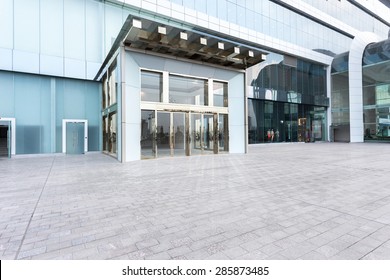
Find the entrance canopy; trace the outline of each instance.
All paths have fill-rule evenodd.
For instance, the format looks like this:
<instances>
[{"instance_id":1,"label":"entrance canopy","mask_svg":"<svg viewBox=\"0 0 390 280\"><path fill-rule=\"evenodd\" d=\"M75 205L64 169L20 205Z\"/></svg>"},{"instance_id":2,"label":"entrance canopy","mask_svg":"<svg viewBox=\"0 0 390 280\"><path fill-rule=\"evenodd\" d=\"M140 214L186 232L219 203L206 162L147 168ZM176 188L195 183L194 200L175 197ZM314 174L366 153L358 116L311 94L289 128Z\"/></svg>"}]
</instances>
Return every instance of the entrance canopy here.
<instances>
[{"instance_id":1,"label":"entrance canopy","mask_svg":"<svg viewBox=\"0 0 390 280\"><path fill-rule=\"evenodd\" d=\"M210 30L203 30L177 22L143 18L129 15L116 39L101 68L94 79L99 80L104 69L110 60L122 43L129 49L135 51L156 53L162 55L167 55L178 58L187 59L204 63L240 70L244 70L265 60L267 52L246 41L240 40L236 38L226 38L226 34L222 35Z\"/></svg>"}]
</instances>

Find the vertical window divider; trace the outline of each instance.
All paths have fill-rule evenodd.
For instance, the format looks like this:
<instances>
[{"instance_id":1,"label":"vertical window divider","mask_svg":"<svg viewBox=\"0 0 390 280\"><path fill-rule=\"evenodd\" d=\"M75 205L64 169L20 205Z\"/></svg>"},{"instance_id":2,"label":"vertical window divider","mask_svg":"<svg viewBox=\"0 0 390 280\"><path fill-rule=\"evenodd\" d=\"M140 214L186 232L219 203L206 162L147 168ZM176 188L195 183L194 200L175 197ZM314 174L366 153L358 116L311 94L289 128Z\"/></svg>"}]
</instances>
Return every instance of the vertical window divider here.
<instances>
[{"instance_id":1,"label":"vertical window divider","mask_svg":"<svg viewBox=\"0 0 390 280\"><path fill-rule=\"evenodd\" d=\"M214 98L213 81L213 79L208 79L208 106L212 107L214 106L213 102Z\"/></svg>"},{"instance_id":2,"label":"vertical window divider","mask_svg":"<svg viewBox=\"0 0 390 280\"><path fill-rule=\"evenodd\" d=\"M165 71L163 73L163 85L162 102L165 103L169 103L169 72Z\"/></svg>"}]
</instances>

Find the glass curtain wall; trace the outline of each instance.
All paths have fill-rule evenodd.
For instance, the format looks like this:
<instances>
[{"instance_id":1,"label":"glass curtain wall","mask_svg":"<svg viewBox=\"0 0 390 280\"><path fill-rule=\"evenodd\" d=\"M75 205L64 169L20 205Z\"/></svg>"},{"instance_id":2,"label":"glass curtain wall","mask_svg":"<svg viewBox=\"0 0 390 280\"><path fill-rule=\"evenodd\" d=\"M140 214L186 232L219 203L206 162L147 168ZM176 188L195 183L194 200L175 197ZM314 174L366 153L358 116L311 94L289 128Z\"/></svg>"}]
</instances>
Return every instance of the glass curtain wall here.
<instances>
[{"instance_id":1,"label":"glass curtain wall","mask_svg":"<svg viewBox=\"0 0 390 280\"><path fill-rule=\"evenodd\" d=\"M3 71L0 71L0 117L15 118L16 122L15 137L15 150L16 154L62 153L62 123L63 119L84 119L88 120L88 151L99 151L99 140L100 132L99 128L101 120L100 113L100 96L101 88L100 83L80 80L20 73Z\"/></svg>"},{"instance_id":2,"label":"glass curtain wall","mask_svg":"<svg viewBox=\"0 0 390 280\"><path fill-rule=\"evenodd\" d=\"M223 82L221 82L213 81L213 106L220 107L228 107L228 84Z\"/></svg>"},{"instance_id":3,"label":"glass curtain wall","mask_svg":"<svg viewBox=\"0 0 390 280\"><path fill-rule=\"evenodd\" d=\"M195 78L179 76L173 75L169 75L169 103L186 104L208 106L208 81L206 80Z\"/></svg>"},{"instance_id":4,"label":"glass curtain wall","mask_svg":"<svg viewBox=\"0 0 390 280\"><path fill-rule=\"evenodd\" d=\"M327 139L326 130L326 109L329 105L329 100L326 95L326 71L323 66L293 58L288 58L275 54L268 56L266 61L260 64L258 75L254 77L251 83L253 87L253 93L248 93L248 122L249 128L248 135L249 143L301 142L323 141Z\"/></svg>"},{"instance_id":5,"label":"glass curtain wall","mask_svg":"<svg viewBox=\"0 0 390 280\"><path fill-rule=\"evenodd\" d=\"M116 58L105 75L102 80L102 109L103 131L102 129L103 137L103 151L114 156L117 156L117 142L118 124L117 101L119 94L119 81L120 73L117 60Z\"/></svg>"},{"instance_id":6,"label":"glass curtain wall","mask_svg":"<svg viewBox=\"0 0 390 280\"><path fill-rule=\"evenodd\" d=\"M364 137L365 141L373 141L390 142L390 77L388 69L390 69L390 39L382 42L369 45L366 49L363 56L363 97Z\"/></svg>"},{"instance_id":7,"label":"glass curtain wall","mask_svg":"<svg viewBox=\"0 0 390 280\"><path fill-rule=\"evenodd\" d=\"M326 107L300 104L296 104L261 100L249 99L248 104L249 144L262 143L293 142L303 142L326 141Z\"/></svg>"},{"instance_id":8,"label":"glass curtain wall","mask_svg":"<svg viewBox=\"0 0 390 280\"><path fill-rule=\"evenodd\" d=\"M180 156L202 154L215 154L229 151L229 127L227 110L228 104L228 82L169 74L168 79L164 80L162 73L148 70L141 70L141 158L145 159L157 157ZM169 83L169 99L163 100L164 81ZM209 96L209 84L211 92Z\"/></svg>"},{"instance_id":9,"label":"glass curtain wall","mask_svg":"<svg viewBox=\"0 0 390 280\"><path fill-rule=\"evenodd\" d=\"M331 70L331 81L332 85L331 94L331 116L332 122L330 131L331 133L331 141L340 142L350 142L350 121L349 98L349 82L348 61L349 53L347 52L339 55L335 57L332 63Z\"/></svg>"},{"instance_id":10,"label":"glass curtain wall","mask_svg":"<svg viewBox=\"0 0 390 280\"><path fill-rule=\"evenodd\" d=\"M162 102L162 88L163 90L162 84L163 80L162 75L162 73L147 71L141 71L141 89L142 87L141 96L141 101L160 102Z\"/></svg>"},{"instance_id":11,"label":"glass curtain wall","mask_svg":"<svg viewBox=\"0 0 390 280\"><path fill-rule=\"evenodd\" d=\"M343 52L348 50L352 39L313 20L275 3L275 1L263 0L243 0L239 1L225 0L215 0L211 1L201 0L169 0L175 3L219 19L256 31L287 42L330 55ZM343 4L338 1L328 1L331 2L336 2L339 10L347 12ZM368 21L368 29L373 30L374 23L379 21ZM377 30L384 35L384 29Z\"/></svg>"}]
</instances>

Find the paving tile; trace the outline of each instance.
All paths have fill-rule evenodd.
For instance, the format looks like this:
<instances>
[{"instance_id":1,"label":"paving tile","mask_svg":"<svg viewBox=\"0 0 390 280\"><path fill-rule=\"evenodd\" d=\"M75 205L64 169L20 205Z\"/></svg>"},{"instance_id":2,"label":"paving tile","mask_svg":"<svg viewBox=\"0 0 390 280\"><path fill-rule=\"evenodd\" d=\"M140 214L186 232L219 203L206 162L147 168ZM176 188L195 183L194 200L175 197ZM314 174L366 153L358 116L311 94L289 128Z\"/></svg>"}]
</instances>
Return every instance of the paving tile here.
<instances>
[{"instance_id":1,"label":"paving tile","mask_svg":"<svg viewBox=\"0 0 390 280\"><path fill-rule=\"evenodd\" d=\"M273 255L283 250L284 249L274 244L269 244L260 248L259 250L265 254L269 256Z\"/></svg>"},{"instance_id":2,"label":"paving tile","mask_svg":"<svg viewBox=\"0 0 390 280\"><path fill-rule=\"evenodd\" d=\"M341 251L329 258L329 259L334 260L357 260L361 259L364 255L363 253L357 251L352 248L346 248L345 250Z\"/></svg>"},{"instance_id":3,"label":"paving tile","mask_svg":"<svg viewBox=\"0 0 390 280\"><path fill-rule=\"evenodd\" d=\"M248 253L249 252L241 247L237 246L229 249L224 250L221 252L229 258L232 259L240 259L240 257Z\"/></svg>"},{"instance_id":4,"label":"paving tile","mask_svg":"<svg viewBox=\"0 0 390 280\"><path fill-rule=\"evenodd\" d=\"M133 260L142 260L151 255L154 253L147 248L145 249L144 249L132 252L128 254L127 253L128 259Z\"/></svg>"},{"instance_id":5,"label":"paving tile","mask_svg":"<svg viewBox=\"0 0 390 280\"><path fill-rule=\"evenodd\" d=\"M192 252L192 250L187 246L180 246L182 247L177 247L169 250L167 251L168 253L172 258L187 254L188 253Z\"/></svg>"},{"instance_id":6,"label":"paving tile","mask_svg":"<svg viewBox=\"0 0 390 280\"><path fill-rule=\"evenodd\" d=\"M240 244L240 247L249 252L254 251L264 246L264 244L261 239L256 239L254 240L253 240Z\"/></svg>"},{"instance_id":7,"label":"paving tile","mask_svg":"<svg viewBox=\"0 0 390 280\"><path fill-rule=\"evenodd\" d=\"M205 258L207 260L229 260L230 258L225 254L223 253L225 252L218 252L216 253L211 255Z\"/></svg>"},{"instance_id":8,"label":"paving tile","mask_svg":"<svg viewBox=\"0 0 390 280\"><path fill-rule=\"evenodd\" d=\"M202 249L194 251L187 253L185 253L184 256L189 260L203 260L209 257L210 256L206 249Z\"/></svg>"},{"instance_id":9,"label":"paving tile","mask_svg":"<svg viewBox=\"0 0 390 280\"><path fill-rule=\"evenodd\" d=\"M295 245L284 250L278 252L278 254L282 255L288 258L289 259L297 259L304 255L317 249L317 246L314 245L309 243L302 243Z\"/></svg>"},{"instance_id":10,"label":"paving tile","mask_svg":"<svg viewBox=\"0 0 390 280\"><path fill-rule=\"evenodd\" d=\"M18 256L18 259L23 259L37 255L42 254L46 252L46 247L44 246L45 247L41 247L30 250L25 251L21 251Z\"/></svg>"},{"instance_id":11,"label":"paving tile","mask_svg":"<svg viewBox=\"0 0 390 280\"><path fill-rule=\"evenodd\" d=\"M159 241L155 239L146 239L148 240L144 240L136 243L137 248L139 249L143 249L158 245L159 243Z\"/></svg>"},{"instance_id":12,"label":"paving tile","mask_svg":"<svg viewBox=\"0 0 390 280\"><path fill-rule=\"evenodd\" d=\"M162 253L153 254L155 255L150 255L145 257L146 260L167 260L171 259L171 256L166 252L160 252Z\"/></svg>"},{"instance_id":13,"label":"paving tile","mask_svg":"<svg viewBox=\"0 0 390 280\"><path fill-rule=\"evenodd\" d=\"M373 143L315 143L283 145L249 145L249 154L235 154L166 158L122 164L110 157L99 153L89 153L79 156L48 155L44 157L16 157L0 162L0 170L2 185L0 192L0 259L13 259L20 247L19 259L133 259L160 258L205 259L210 258L233 259L239 258L262 259L389 259L390 243L390 191L386 171L390 166L382 145Z\"/></svg>"},{"instance_id":14,"label":"paving tile","mask_svg":"<svg viewBox=\"0 0 390 280\"><path fill-rule=\"evenodd\" d=\"M320 253L315 251L312 251L299 257L299 259L306 260L325 260L330 259L324 255Z\"/></svg>"},{"instance_id":15,"label":"paving tile","mask_svg":"<svg viewBox=\"0 0 390 280\"><path fill-rule=\"evenodd\" d=\"M340 250L339 250L327 245L325 245L316 249L315 251L329 258L330 258L340 252Z\"/></svg>"}]
</instances>

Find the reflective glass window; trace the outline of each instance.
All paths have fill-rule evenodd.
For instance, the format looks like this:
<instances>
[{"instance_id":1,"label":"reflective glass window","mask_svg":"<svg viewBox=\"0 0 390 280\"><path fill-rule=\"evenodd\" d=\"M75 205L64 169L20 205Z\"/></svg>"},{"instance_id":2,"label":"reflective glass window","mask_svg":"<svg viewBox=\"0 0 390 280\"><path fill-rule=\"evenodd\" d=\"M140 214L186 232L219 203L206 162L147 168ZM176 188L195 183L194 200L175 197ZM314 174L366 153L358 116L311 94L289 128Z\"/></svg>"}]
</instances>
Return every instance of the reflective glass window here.
<instances>
[{"instance_id":1,"label":"reflective glass window","mask_svg":"<svg viewBox=\"0 0 390 280\"><path fill-rule=\"evenodd\" d=\"M380 85L376 86L376 104L379 105L390 105L390 85L386 85Z\"/></svg>"},{"instance_id":2,"label":"reflective glass window","mask_svg":"<svg viewBox=\"0 0 390 280\"><path fill-rule=\"evenodd\" d=\"M214 106L223 107L228 107L228 85L227 83L219 82L215 82L214 80L213 85L213 102Z\"/></svg>"},{"instance_id":3,"label":"reflective glass window","mask_svg":"<svg viewBox=\"0 0 390 280\"><path fill-rule=\"evenodd\" d=\"M227 11L228 21L233 23L237 23L237 5L230 2L227 2Z\"/></svg>"},{"instance_id":4,"label":"reflective glass window","mask_svg":"<svg viewBox=\"0 0 390 280\"><path fill-rule=\"evenodd\" d=\"M141 71L141 101L160 102L162 101L162 94L163 88L162 83L163 80L162 73L147 71Z\"/></svg>"},{"instance_id":5,"label":"reflective glass window","mask_svg":"<svg viewBox=\"0 0 390 280\"><path fill-rule=\"evenodd\" d=\"M218 11L218 18L223 20L227 20L227 10L228 10L226 1L224 0L217 0L217 4L218 8L217 13Z\"/></svg>"},{"instance_id":6,"label":"reflective glass window","mask_svg":"<svg viewBox=\"0 0 390 280\"><path fill-rule=\"evenodd\" d=\"M118 77L119 77L117 64L116 59L113 64L110 67L108 72L107 97L107 105L110 106L116 103L117 101L117 96L119 88L118 81Z\"/></svg>"},{"instance_id":7,"label":"reflective glass window","mask_svg":"<svg viewBox=\"0 0 390 280\"><path fill-rule=\"evenodd\" d=\"M169 75L169 102L172 103L184 104L201 105L208 106L208 81L206 80L194 78L173 75Z\"/></svg>"},{"instance_id":8,"label":"reflective glass window","mask_svg":"<svg viewBox=\"0 0 390 280\"><path fill-rule=\"evenodd\" d=\"M102 80L102 107L103 109L107 107L107 98L108 100L107 96L108 92L107 85L107 75L104 75L103 79Z\"/></svg>"},{"instance_id":9,"label":"reflective glass window","mask_svg":"<svg viewBox=\"0 0 390 280\"><path fill-rule=\"evenodd\" d=\"M216 17L218 16L218 12L217 3L216 1L207 1L207 14L210 16Z\"/></svg>"}]
</instances>

